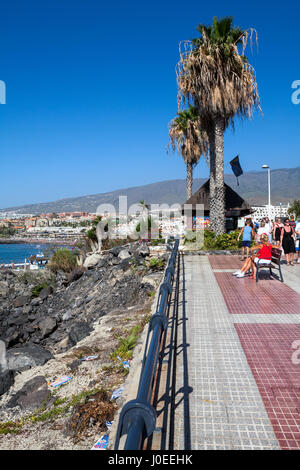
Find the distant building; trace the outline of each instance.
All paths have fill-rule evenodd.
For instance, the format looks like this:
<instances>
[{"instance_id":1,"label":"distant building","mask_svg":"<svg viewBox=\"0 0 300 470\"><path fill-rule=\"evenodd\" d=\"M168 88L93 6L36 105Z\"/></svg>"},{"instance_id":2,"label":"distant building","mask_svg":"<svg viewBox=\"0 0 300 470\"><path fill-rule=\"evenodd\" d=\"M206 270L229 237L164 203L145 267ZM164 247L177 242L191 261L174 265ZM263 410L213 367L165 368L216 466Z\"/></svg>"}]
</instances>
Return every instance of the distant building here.
<instances>
[{"instance_id":1,"label":"distant building","mask_svg":"<svg viewBox=\"0 0 300 470\"><path fill-rule=\"evenodd\" d=\"M270 208L270 216L271 220L275 220L276 217L280 217L282 218L288 216L288 210L290 205L286 205L281 205L275 206L271 205ZM268 204L263 206L252 206L252 218L254 221L258 221L262 219L262 218L269 217L269 208Z\"/></svg>"},{"instance_id":2,"label":"distant building","mask_svg":"<svg viewBox=\"0 0 300 470\"><path fill-rule=\"evenodd\" d=\"M31 227L36 227L37 219L37 217L27 217L29 218L25 218L24 225L25 223L25 228L27 229Z\"/></svg>"}]
</instances>

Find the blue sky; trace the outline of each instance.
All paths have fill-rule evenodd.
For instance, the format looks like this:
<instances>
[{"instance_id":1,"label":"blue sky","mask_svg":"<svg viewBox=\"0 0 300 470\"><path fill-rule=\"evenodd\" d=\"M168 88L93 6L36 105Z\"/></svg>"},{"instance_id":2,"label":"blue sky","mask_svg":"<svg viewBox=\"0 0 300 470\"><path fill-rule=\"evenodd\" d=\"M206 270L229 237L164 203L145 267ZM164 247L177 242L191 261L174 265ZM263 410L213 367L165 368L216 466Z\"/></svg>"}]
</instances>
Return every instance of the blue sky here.
<instances>
[{"instance_id":1,"label":"blue sky","mask_svg":"<svg viewBox=\"0 0 300 470\"><path fill-rule=\"evenodd\" d=\"M0 208L103 192L170 179L185 178L185 166L181 156L166 153L168 142L168 123L177 113L176 67L179 41L197 36L196 26L200 23L211 24L213 16L233 15L235 24L245 29L253 27L258 31L259 49L247 50L247 56L256 70L264 117L255 114L252 121L237 122L235 132L227 130L224 143L225 172L231 172L229 161L238 153L244 171L258 170L264 162L275 168L298 167L300 159L299 140L300 105L291 104L292 82L300 79L299 4L253 1L249 4L234 1L220 2L179 1L123 2L118 0L108 5L96 0L71 0L19 1L11 0L1 5L0 48L0 79L6 83L6 104L0 104L0 144L1 166ZM209 168L203 160L195 169L194 177L207 177Z\"/></svg>"}]
</instances>

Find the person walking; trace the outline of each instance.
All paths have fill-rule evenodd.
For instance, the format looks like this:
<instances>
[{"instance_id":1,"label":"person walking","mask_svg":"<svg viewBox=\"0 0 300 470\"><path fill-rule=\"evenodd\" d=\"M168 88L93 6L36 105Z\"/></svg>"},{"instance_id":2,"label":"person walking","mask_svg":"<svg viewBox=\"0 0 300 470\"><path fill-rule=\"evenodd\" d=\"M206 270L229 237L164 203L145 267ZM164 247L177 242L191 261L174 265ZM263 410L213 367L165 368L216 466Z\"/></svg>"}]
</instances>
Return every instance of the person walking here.
<instances>
[{"instance_id":1,"label":"person walking","mask_svg":"<svg viewBox=\"0 0 300 470\"><path fill-rule=\"evenodd\" d=\"M295 248L295 244L293 236L294 236L294 231L292 227L291 228L289 220L287 217L284 221L284 226L281 231L280 245L283 249L286 257L287 265L294 266L293 261L295 251L296 252Z\"/></svg>"},{"instance_id":2,"label":"person walking","mask_svg":"<svg viewBox=\"0 0 300 470\"><path fill-rule=\"evenodd\" d=\"M246 219L245 225L241 230L238 236L238 240L239 242L241 235L242 237L242 256L240 259L242 262L245 258L245 248L246 250L246 255L248 258L251 244L252 237L256 236L255 235L251 219Z\"/></svg>"},{"instance_id":3,"label":"person walking","mask_svg":"<svg viewBox=\"0 0 300 470\"><path fill-rule=\"evenodd\" d=\"M283 225L281 221L281 218L277 217L273 226L273 238L275 245L279 246L280 244L281 235L281 231L283 227Z\"/></svg>"},{"instance_id":4,"label":"person walking","mask_svg":"<svg viewBox=\"0 0 300 470\"><path fill-rule=\"evenodd\" d=\"M268 217L265 217L265 227L266 227L269 240L270 244L272 241L272 232L273 230L272 223Z\"/></svg>"}]
</instances>

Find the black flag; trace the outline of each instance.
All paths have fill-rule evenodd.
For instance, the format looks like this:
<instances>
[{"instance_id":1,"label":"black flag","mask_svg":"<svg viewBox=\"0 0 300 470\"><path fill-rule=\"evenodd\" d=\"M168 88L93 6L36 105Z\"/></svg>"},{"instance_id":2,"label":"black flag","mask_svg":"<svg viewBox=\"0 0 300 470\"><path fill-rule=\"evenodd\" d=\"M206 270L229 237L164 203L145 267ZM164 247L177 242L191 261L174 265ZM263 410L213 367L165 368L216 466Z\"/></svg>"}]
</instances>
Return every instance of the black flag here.
<instances>
[{"instance_id":1,"label":"black flag","mask_svg":"<svg viewBox=\"0 0 300 470\"><path fill-rule=\"evenodd\" d=\"M239 186L238 177L239 176L243 174L243 171L240 164L239 159L239 155L237 155L234 159L230 161L230 164L232 168L232 170L234 174L237 178L237 183Z\"/></svg>"}]
</instances>

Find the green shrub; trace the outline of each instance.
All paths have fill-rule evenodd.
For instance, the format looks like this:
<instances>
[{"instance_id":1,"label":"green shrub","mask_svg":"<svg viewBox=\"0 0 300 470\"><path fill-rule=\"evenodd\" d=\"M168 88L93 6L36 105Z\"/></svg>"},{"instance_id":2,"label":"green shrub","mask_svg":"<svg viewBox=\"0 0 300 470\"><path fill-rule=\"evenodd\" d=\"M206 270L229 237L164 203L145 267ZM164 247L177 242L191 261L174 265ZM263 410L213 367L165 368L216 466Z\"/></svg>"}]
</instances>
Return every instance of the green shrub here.
<instances>
[{"instance_id":1,"label":"green shrub","mask_svg":"<svg viewBox=\"0 0 300 470\"><path fill-rule=\"evenodd\" d=\"M61 248L63 249L58 249L53 255L51 259L49 264L49 268L52 272L56 273L60 270L65 271L63 272L70 273L77 265L77 261L76 259L77 253L76 251L72 251L67 248Z\"/></svg>"},{"instance_id":2,"label":"green shrub","mask_svg":"<svg viewBox=\"0 0 300 470\"><path fill-rule=\"evenodd\" d=\"M38 297L40 293L44 288L48 287L49 284L45 281L40 284L33 287L31 292L33 297Z\"/></svg>"},{"instance_id":3,"label":"green shrub","mask_svg":"<svg viewBox=\"0 0 300 470\"><path fill-rule=\"evenodd\" d=\"M94 242L98 241L97 240L96 229L99 222L101 222L102 218L103 217L99 216L92 222L91 227L86 233L86 237L90 240Z\"/></svg>"},{"instance_id":4,"label":"green shrub","mask_svg":"<svg viewBox=\"0 0 300 470\"><path fill-rule=\"evenodd\" d=\"M119 344L118 348L111 354L111 356L114 360L118 355L123 360L133 359L132 358L133 350L136 345L137 341L142 330L142 326L138 324L131 329L128 334L127 337L123 338L119 336L118 338L120 343Z\"/></svg>"},{"instance_id":5,"label":"green shrub","mask_svg":"<svg viewBox=\"0 0 300 470\"><path fill-rule=\"evenodd\" d=\"M204 243L202 249L207 250L238 250L241 246L241 242L237 240L240 231L234 231L230 233L226 233L219 235L215 238L214 232L210 230L204 230ZM184 244L192 243L196 243L196 232L189 232L185 239Z\"/></svg>"},{"instance_id":6,"label":"green shrub","mask_svg":"<svg viewBox=\"0 0 300 470\"><path fill-rule=\"evenodd\" d=\"M162 268L164 265L164 260L163 258L157 259L159 258L151 257L149 263L150 268L155 269L157 268L158 269Z\"/></svg>"},{"instance_id":7,"label":"green shrub","mask_svg":"<svg viewBox=\"0 0 300 470\"><path fill-rule=\"evenodd\" d=\"M87 231L86 234L87 238L92 241L95 242L97 241L96 231L96 227L93 227Z\"/></svg>"},{"instance_id":8,"label":"green shrub","mask_svg":"<svg viewBox=\"0 0 300 470\"><path fill-rule=\"evenodd\" d=\"M215 242L214 232L213 232L209 230L204 230L204 247L205 249L209 249L214 248Z\"/></svg>"},{"instance_id":9,"label":"green shrub","mask_svg":"<svg viewBox=\"0 0 300 470\"><path fill-rule=\"evenodd\" d=\"M163 238L159 238L157 239L153 239L151 240L151 244L152 246L156 246L160 245L165 244L165 239Z\"/></svg>"},{"instance_id":10,"label":"green shrub","mask_svg":"<svg viewBox=\"0 0 300 470\"><path fill-rule=\"evenodd\" d=\"M234 232L218 235L215 239L215 248L221 250L232 250L239 249L240 244L237 240L239 233L239 231L232 231Z\"/></svg>"}]
</instances>

